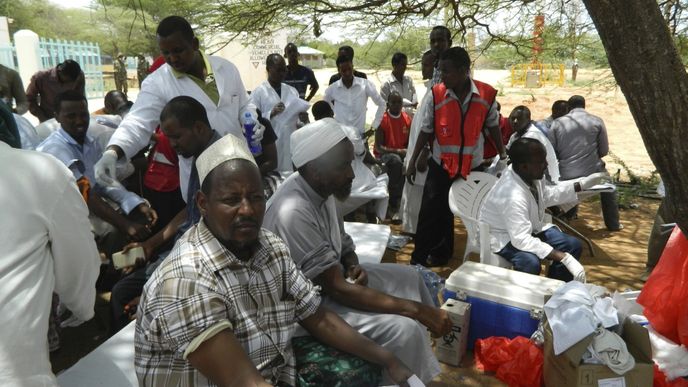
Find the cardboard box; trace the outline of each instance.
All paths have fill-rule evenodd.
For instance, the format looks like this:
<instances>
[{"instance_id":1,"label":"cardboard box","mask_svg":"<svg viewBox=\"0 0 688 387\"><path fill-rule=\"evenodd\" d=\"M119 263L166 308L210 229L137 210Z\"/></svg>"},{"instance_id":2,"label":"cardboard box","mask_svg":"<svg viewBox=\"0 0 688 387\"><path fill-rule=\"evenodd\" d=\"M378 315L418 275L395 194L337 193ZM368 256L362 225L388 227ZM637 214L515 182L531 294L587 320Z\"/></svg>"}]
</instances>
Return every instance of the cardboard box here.
<instances>
[{"instance_id":1,"label":"cardboard box","mask_svg":"<svg viewBox=\"0 0 688 387\"><path fill-rule=\"evenodd\" d=\"M653 385L653 365L651 348L647 330L638 324L627 319L624 323L622 337L626 343L629 351L635 360L635 367L623 375L618 375L605 365L585 364L581 363L582 356L591 342L594 335L588 336L558 356L554 356L553 339L552 332L549 324L545 324L544 363L543 373L546 387L648 387Z\"/></svg>"},{"instance_id":2,"label":"cardboard box","mask_svg":"<svg viewBox=\"0 0 688 387\"><path fill-rule=\"evenodd\" d=\"M450 333L437 340L435 349L436 355L439 361L455 366L458 366L466 351L469 326L471 305L467 303L453 299L448 299L441 308L447 311L452 322L452 329Z\"/></svg>"}]
</instances>

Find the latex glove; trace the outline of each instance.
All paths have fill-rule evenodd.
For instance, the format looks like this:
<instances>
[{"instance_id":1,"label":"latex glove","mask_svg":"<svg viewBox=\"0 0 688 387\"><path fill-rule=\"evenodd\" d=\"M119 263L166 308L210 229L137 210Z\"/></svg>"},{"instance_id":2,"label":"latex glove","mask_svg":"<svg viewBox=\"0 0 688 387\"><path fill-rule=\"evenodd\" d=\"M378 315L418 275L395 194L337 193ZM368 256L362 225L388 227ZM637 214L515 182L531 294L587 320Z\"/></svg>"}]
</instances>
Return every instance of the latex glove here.
<instances>
[{"instance_id":1,"label":"latex glove","mask_svg":"<svg viewBox=\"0 0 688 387\"><path fill-rule=\"evenodd\" d=\"M502 171L506 169L508 160L508 157L506 157L502 159L500 158L497 162L495 166L495 174L498 174L502 172Z\"/></svg>"},{"instance_id":2,"label":"latex glove","mask_svg":"<svg viewBox=\"0 0 688 387\"><path fill-rule=\"evenodd\" d=\"M253 130L253 135L251 139L252 144L253 143L261 143L265 130L265 126L261 124L257 119L254 127Z\"/></svg>"},{"instance_id":3,"label":"latex glove","mask_svg":"<svg viewBox=\"0 0 688 387\"><path fill-rule=\"evenodd\" d=\"M95 176L97 183L107 187L117 185L116 175L117 171L116 167L118 156L115 150L110 149L105 151L99 161L95 164L94 169Z\"/></svg>"},{"instance_id":4,"label":"latex glove","mask_svg":"<svg viewBox=\"0 0 688 387\"><path fill-rule=\"evenodd\" d=\"M561 261L561 262L573 276L575 280L584 283L586 282L586 277L584 268L579 261L574 258L573 256L568 253L565 253L565 257Z\"/></svg>"},{"instance_id":5,"label":"latex glove","mask_svg":"<svg viewBox=\"0 0 688 387\"><path fill-rule=\"evenodd\" d=\"M587 190L596 185L611 181L611 176L606 172L598 172L582 178L580 179L579 184L582 191Z\"/></svg>"}]
</instances>

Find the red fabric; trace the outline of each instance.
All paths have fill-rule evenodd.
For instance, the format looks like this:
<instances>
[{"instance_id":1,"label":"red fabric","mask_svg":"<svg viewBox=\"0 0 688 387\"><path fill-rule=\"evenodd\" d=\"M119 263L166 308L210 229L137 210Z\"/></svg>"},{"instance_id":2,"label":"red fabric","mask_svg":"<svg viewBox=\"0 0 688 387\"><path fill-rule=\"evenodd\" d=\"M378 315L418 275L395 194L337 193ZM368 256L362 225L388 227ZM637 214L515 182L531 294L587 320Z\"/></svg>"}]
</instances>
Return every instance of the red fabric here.
<instances>
[{"instance_id":1,"label":"red fabric","mask_svg":"<svg viewBox=\"0 0 688 387\"><path fill-rule=\"evenodd\" d=\"M149 68L148 72L151 73L152 73L155 71L164 64L166 63L164 57L161 55L157 57Z\"/></svg>"},{"instance_id":2,"label":"red fabric","mask_svg":"<svg viewBox=\"0 0 688 387\"><path fill-rule=\"evenodd\" d=\"M144 176L144 185L149 189L160 192L170 192L175 190L180 186L179 177L178 156L170 144L168 139L158 126L155 131L157 139L155 144L149 152L148 162L148 167ZM156 161L156 153L158 153L171 162L173 165L168 164Z\"/></svg>"},{"instance_id":3,"label":"red fabric","mask_svg":"<svg viewBox=\"0 0 688 387\"><path fill-rule=\"evenodd\" d=\"M496 372L496 377L510 386L523 387L540 387L543 382L543 368L544 358L543 351L527 338L519 336L513 339L502 337L494 337L476 340L474 352L477 368L490 372Z\"/></svg>"},{"instance_id":4,"label":"red fabric","mask_svg":"<svg viewBox=\"0 0 688 387\"><path fill-rule=\"evenodd\" d=\"M473 81L479 92L479 96L473 95L465 118L462 112L458 101L453 99L448 100L446 96L446 88L443 82L432 87L435 110L434 115L435 137L440 147L441 153L440 159L444 168L452 179L458 174L466 178L471 171L472 150L463 148L476 146L486 118L490 108L496 97L497 91L489 85L478 81ZM456 147L461 147L461 151Z\"/></svg>"},{"instance_id":5,"label":"red fabric","mask_svg":"<svg viewBox=\"0 0 688 387\"><path fill-rule=\"evenodd\" d=\"M508 117L505 117L500 114L499 123L500 133L501 131L502 142L505 146L507 144L513 132L513 128L509 122ZM484 144L484 154L483 156L486 160L494 157L498 155L498 151L491 136L486 136Z\"/></svg>"},{"instance_id":6,"label":"red fabric","mask_svg":"<svg viewBox=\"0 0 688 387\"><path fill-rule=\"evenodd\" d=\"M688 387L688 381L682 378L678 378L672 381L667 381L666 376L659 368L655 363L654 368L653 387Z\"/></svg>"},{"instance_id":7,"label":"red fabric","mask_svg":"<svg viewBox=\"0 0 688 387\"><path fill-rule=\"evenodd\" d=\"M675 227L669 239L657 265L653 270L638 298L637 302L644 306L644 314L657 332L673 342L688 345L688 293L688 241L679 228Z\"/></svg>"},{"instance_id":8,"label":"red fabric","mask_svg":"<svg viewBox=\"0 0 688 387\"><path fill-rule=\"evenodd\" d=\"M398 149L406 149L408 145L410 127L411 125L411 118L403 110L398 118L394 118L387 112L385 112L381 121L380 126L384 134L384 146L389 148ZM380 155L376 152L374 152L376 156Z\"/></svg>"}]
</instances>

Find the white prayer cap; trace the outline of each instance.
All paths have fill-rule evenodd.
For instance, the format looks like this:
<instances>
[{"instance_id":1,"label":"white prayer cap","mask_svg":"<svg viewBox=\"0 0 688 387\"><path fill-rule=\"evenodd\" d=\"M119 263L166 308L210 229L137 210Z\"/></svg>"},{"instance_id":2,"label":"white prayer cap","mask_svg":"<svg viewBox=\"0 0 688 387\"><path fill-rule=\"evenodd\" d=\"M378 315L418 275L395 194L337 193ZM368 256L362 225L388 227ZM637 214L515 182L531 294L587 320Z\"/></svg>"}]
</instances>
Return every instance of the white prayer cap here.
<instances>
[{"instance_id":1,"label":"white prayer cap","mask_svg":"<svg viewBox=\"0 0 688 387\"><path fill-rule=\"evenodd\" d=\"M255 165L257 165L253 156L248 148L246 141L231 134L227 134L204 150L200 156L196 159L196 165L201 185L209 173L216 167L226 161L237 159L243 159L249 161Z\"/></svg>"},{"instance_id":2,"label":"white prayer cap","mask_svg":"<svg viewBox=\"0 0 688 387\"><path fill-rule=\"evenodd\" d=\"M299 168L311 161L316 159L331 149L341 141L347 137L341 125L331 118L324 118L304 126L291 134L291 151L292 161L295 166Z\"/></svg>"}]
</instances>

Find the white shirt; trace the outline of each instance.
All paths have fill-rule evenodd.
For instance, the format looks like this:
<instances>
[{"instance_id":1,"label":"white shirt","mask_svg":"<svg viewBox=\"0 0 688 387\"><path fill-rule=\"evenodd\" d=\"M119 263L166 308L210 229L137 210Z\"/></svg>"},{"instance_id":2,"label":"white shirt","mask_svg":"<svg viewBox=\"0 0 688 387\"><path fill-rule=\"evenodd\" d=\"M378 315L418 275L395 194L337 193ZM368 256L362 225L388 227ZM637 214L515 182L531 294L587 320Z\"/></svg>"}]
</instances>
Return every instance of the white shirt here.
<instances>
[{"instance_id":1,"label":"white shirt","mask_svg":"<svg viewBox=\"0 0 688 387\"><path fill-rule=\"evenodd\" d=\"M367 105L368 97L378 106L371 126L376 129L380 123L386 107L386 103L382 98L371 81L362 78L354 77L351 87L347 88L343 83L341 79L329 86L325 91L324 100L333 105L336 120L342 124L355 127L362 135L365 131Z\"/></svg>"},{"instance_id":2,"label":"white shirt","mask_svg":"<svg viewBox=\"0 0 688 387\"><path fill-rule=\"evenodd\" d=\"M402 77L403 82L400 82L393 74L389 74L387 78L380 88L380 94L384 101L388 101L389 94L393 91L395 91L401 95L403 99L403 107L408 108L417 103L417 96L415 87L412 80L409 76L405 75Z\"/></svg>"},{"instance_id":3,"label":"white shirt","mask_svg":"<svg viewBox=\"0 0 688 387\"><path fill-rule=\"evenodd\" d=\"M515 173L510 165L485 198L480 211L479 220L490 225L490 234L491 250L497 253L509 242L518 250L530 252L543 259L550 254L553 249L550 245L532 236L553 226L545 221L545 209L550 206L577 201L573 183L567 183L561 182L556 185L544 184L542 180L533 181L539 195L537 201L531 192L529 186Z\"/></svg>"},{"instance_id":4,"label":"white shirt","mask_svg":"<svg viewBox=\"0 0 688 387\"><path fill-rule=\"evenodd\" d=\"M269 119L277 137L276 143L278 162L277 171L293 172L290 149L290 136L297 128L298 114L307 111L309 103L299 98L298 91L293 87L284 83L281 84L281 91L279 96L267 80L253 90L250 97L250 101L255 107L259 109L264 117ZM275 105L281 102L285 105L285 110L270 119L270 114Z\"/></svg>"},{"instance_id":5,"label":"white shirt","mask_svg":"<svg viewBox=\"0 0 688 387\"><path fill-rule=\"evenodd\" d=\"M560 180L559 165L555 151L551 143L545 134L531 123L527 130L521 137L525 138L529 138L537 140L543 144L546 150L547 172L550 182L556 183ZM519 138L517 133L513 133L506 147L508 150L515 141Z\"/></svg>"},{"instance_id":6,"label":"white shirt","mask_svg":"<svg viewBox=\"0 0 688 387\"><path fill-rule=\"evenodd\" d=\"M169 65L165 64L144 79L136 101L111 138L109 144L119 146L124 152L126 157L130 158L150 143L151 136L158 125L161 111L172 98L183 95L188 95L201 103L206 110L211 127L221 135L230 133L244 139L241 120L244 112L249 111L256 120L255 107L251 104L236 66L223 58L210 56L208 60L213 72L219 93L219 102L217 106L194 81L186 76L177 78ZM186 201L187 188L191 170L191 159L179 156L180 189Z\"/></svg>"},{"instance_id":7,"label":"white shirt","mask_svg":"<svg viewBox=\"0 0 688 387\"><path fill-rule=\"evenodd\" d=\"M57 382L51 371L47 338L49 314L53 292L57 293L64 304L81 320L89 320L94 316L95 283L99 270L99 256L91 231L86 204L78 191L75 180L70 171L52 156L38 152L13 149L0 141L0 163L6 167L0 168L0 230L0 327L0 386L56 386Z\"/></svg>"}]
</instances>

